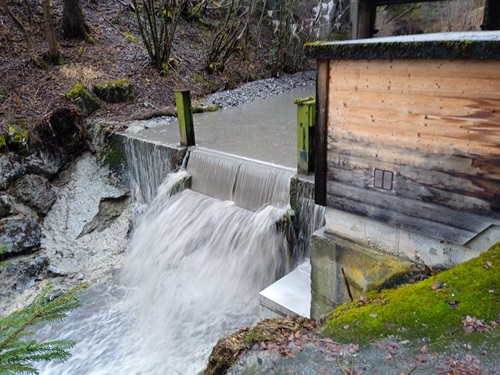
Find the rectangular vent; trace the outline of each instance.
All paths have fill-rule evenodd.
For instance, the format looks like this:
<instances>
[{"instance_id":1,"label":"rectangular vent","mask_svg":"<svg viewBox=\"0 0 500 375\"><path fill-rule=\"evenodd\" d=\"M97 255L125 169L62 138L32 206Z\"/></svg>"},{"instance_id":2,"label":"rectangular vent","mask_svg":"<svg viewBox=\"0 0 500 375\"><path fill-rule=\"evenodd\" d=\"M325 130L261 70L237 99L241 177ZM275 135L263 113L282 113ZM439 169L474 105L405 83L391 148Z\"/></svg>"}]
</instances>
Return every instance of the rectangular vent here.
<instances>
[{"instance_id":1,"label":"rectangular vent","mask_svg":"<svg viewBox=\"0 0 500 375\"><path fill-rule=\"evenodd\" d=\"M393 190L393 187L394 173L390 171L381 170L375 168L374 171L373 186L376 188L387 190Z\"/></svg>"}]
</instances>

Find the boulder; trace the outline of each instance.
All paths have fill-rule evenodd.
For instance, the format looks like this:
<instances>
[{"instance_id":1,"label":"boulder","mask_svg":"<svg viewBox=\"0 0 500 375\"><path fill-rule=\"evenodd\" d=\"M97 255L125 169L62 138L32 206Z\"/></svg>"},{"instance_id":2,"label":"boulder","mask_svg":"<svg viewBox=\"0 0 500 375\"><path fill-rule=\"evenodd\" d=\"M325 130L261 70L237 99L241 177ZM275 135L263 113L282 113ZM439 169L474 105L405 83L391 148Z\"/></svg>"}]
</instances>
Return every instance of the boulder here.
<instances>
[{"instance_id":1,"label":"boulder","mask_svg":"<svg viewBox=\"0 0 500 375\"><path fill-rule=\"evenodd\" d=\"M20 270L20 274L15 283L13 287L16 291L21 292L30 288L35 285L35 283L43 279L43 273L47 267L48 261L47 257L37 256L27 264L24 268Z\"/></svg>"},{"instance_id":2,"label":"boulder","mask_svg":"<svg viewBox=\"0 0 500 375\"><path fill-rule=\"evenodd\" d=\"M45 177L32 174L27 174L15 182L13 191L13 195L20 201L31 207L40 215L45 216L57 198L56 193L52 190L50 182Z\"/></svg>"},{"instance_id":3,"label":"boulder","mask_svg":"<svg viewBox=\"0 0 500 375\"><path fill-rule=\"evenodd\" d=\"M91 92L84 87L81 83L77 82L74 86L72 90L71 90L66 94L69 99L77 105L82 111L85 115L89 115L100 107L100 104L97 98L94 97Z\"/></svg>"},{"instance_id":4,"label":"boulder","mask_svg":"<svg viewBox=\"0 0 500 375\"><path fill-rule=\"evenodd\" d=\"M0 195L0 219L5 217L11 214L12 210L12 203L10 197L7 195Z\"/></svg>"},{"instance_id":5,"label":"boulder","mask_svg":"<svg viewBox=\"0 0 500 375\"><path fill-rule=\"evenodd\" d=\"M11 183L26 173L26 169L20 162L19 158L13 154L7 155L0 155L0 190L4 190L8 188Z\"/></svg>"},{"instance_id":6,"label":"boulder","mask_svg":"<svg viewBox=\"0 0 500 375\"><path fill-rule=\"evenodd\" d=\"M13 217L0 220L0 244L7 246L3 251L7 254L12 254L29 252L40 245L41 235L41 228L34 220L21 217Z\"/></svg>"},{"instance_id":7,"label":"boulder","mask_svg":"<svg viewBox=\"0 0 500 375\"><path fill-rule=\"evenodd\" d=\"M55 149L51 151L39 151L35 154L31 155L25 159L25 163L26 169L28 173L40 175L45 177L49 179L53 178L64 164L66 160L65 154L59 150Z\"/></svg>"},{"instance_id":8,"label":"boulder","mask_svg":"<svg viewBox=\"0 0 500 375\"><path fill-rule=\"evenodd\" d=\"M121 103L126 102L134 98L134 86L130 81L126 79L122 79L117 81L100 83L93 86L93 92L102 100L109 103Z\"/></svg>"},{"instance_id":9,"label":"boulder","mask_svg":"<svg viewBox=\"0 0 500 375\"><path fill-rule=\"evenodd\" d=\"M127 195L117 197L112 197L102 198L99 204L99 210L97 214L91 221L86 224L77 238L79 238L94 231L102 232L107 228L111 226L116 219L121 215L129 203L129 199Z\"/></svg>"}]
</instances>

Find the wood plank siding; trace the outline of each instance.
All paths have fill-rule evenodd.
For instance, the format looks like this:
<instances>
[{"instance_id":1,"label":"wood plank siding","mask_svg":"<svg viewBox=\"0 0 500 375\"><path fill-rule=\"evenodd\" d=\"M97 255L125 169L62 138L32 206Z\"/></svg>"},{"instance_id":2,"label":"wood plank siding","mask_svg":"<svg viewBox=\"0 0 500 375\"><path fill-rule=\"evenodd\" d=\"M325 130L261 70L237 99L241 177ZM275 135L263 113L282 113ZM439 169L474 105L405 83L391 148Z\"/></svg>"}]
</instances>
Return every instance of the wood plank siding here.
<instances>
[{"instance_id":1,"label":"wood plank siding","mask_svg":"<svg viewBox=\"0 0 500 375\"><path fill-rule=\"evenodd\" d=\"M327 143L326 202L328 206L371 218L455 243L465 243L492 224L500 224L500 60L407 59L401 60L354 59L331 59L329 65L327 120ZM386 177L392 180L382 188L374 187L374 169L387 172Z\"/></svg>"}]
</instances>

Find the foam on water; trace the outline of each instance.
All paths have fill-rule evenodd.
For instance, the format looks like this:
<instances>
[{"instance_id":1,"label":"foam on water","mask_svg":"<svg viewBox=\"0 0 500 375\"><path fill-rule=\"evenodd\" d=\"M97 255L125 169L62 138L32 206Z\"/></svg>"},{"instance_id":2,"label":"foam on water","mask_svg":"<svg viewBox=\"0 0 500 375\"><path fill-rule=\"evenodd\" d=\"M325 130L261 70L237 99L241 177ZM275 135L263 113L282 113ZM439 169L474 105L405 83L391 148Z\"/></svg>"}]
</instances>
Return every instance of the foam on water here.
<instances>
[{"instance_id":1,"label":"foam on water","mask_svg":"<svg viewBox=\"0 0 500 375\"><path fill-rule=\"evenodd\" d=\"M239 327L256 321L258 310L258 293L273 282L283 269L284 235L277 232L275 223L284 213L284 209L268 205L254 212L240 208L230 201L221 201L190 190L171 196L169 188L186 175L185 171L170 176L158 190L157 196L134 230L128 251L127 260L114 286L94 288L84 296L84 306L71 315L68 321L59 325L43 327L41 336L53 338L57 332L78 342L71 359L63 364L49 364L40 366L41 374L49 375L78 374L94 375L109 374L145 375L172 374L196 374L204 368L210 351L216 341Z\"/></svg>"}]
</instances>

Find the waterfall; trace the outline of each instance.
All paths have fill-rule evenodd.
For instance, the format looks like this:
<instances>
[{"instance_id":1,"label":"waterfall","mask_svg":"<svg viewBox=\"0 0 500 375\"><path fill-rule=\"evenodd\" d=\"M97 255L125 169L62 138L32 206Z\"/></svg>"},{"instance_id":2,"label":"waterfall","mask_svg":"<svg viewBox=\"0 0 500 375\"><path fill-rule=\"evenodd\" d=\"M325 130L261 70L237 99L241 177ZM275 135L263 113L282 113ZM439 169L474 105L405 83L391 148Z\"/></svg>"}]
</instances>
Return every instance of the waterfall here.
<instances>
[{"instance_id":1,"label":"waterfall","mask_svg":"<svg viewBox=\"0 0 500 375\"><path fill-rule=\"evenodd\" d=\"M177 161L172 148L165 145L155 143L127 136L124 140L126 159L129 172L130 186L133 201L138 204L148 204L155 198L157 189L171 171L175 170Z\"/></svg>"},{"instance_id":2,"label":"waterfall","mask_svg":"<svg viewBox=\"0 0 500 375\"><path fill-rule=\"evenodd\" d=\"M75 339L78 343L69 361L62 364L40 364L41 375L96 375L125 374L150 375L197 374L205 367L210 351L218 339L234 331L242 325L251 325L258 320L259 292L281 276L286 258L285 236L276 224L287 212L289 170L273 172L270 166L253 164L245 160L232 161L222 155L219 163L206 152L196 151L190 156L188 171L193 174L193 188L215 194L216 199L189 188L173 195L172 189L188 175L187 171L171 173L161 185L157 185L166 169L157 173L157 168L169 166L165 159L146 153L165 152L155 145L145 152L140 149L150 147L136 140L130 140L127 149L132 178L139 188L134 196L146 202L156 193L148 208L134 228L125 263L113 285L93 287L84 298L84 306L76 311L65 323L43 327L41 336L54 336L54 332L63 332L63 337ZM230 198L244 207L253 208L255 212L238 206Z\"/></svg>"},{"instance_id":3,"label":"waterfall","mask_svg":"<svg viewBox=\"0 0 500 375\"><path fill-rule=\"evenodd\" d=\"M221 153L200 149L192 149L189 155L188 170L193 177L192 189L201 193L224 200L231 200L241 207L254 211L266 205L272 205L280 207L287 206L289 199L289 193L290 179L293 174L292 170L277 166Z\"/></svg>"}]
</instances>

